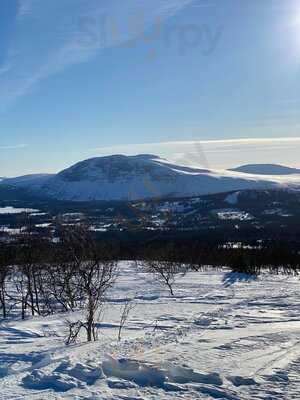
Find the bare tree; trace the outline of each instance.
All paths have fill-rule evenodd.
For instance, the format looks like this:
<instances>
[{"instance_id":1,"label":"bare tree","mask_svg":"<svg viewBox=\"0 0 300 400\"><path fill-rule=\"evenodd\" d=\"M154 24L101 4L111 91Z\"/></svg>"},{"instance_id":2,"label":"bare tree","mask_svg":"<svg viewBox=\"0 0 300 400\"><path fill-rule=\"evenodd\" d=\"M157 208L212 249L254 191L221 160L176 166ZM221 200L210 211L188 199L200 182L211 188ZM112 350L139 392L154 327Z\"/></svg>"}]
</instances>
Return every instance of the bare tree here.
<instances>
[{"instance_id":1,"label":"bare tree","mask_svg":"<svg viewBox=\"0 0 300 400\"><path fill-rule=\"evenodd\" d=\"M28 306L33 317L36 313L40 315L40 295L39 290L40 284L39 280L41 271L41 260L43 256L42 251L44 244L43 239L37 236L33 229L32 223L29 217L24 217L24 223L26 227L18 236L18 242L16 260L18 267L18 274L21 276L17 279L19 292L22 293L22 317L25 318L25 311Z\"/></svg>"},{"instance_id":2,"label":"bare tree","mask_svg":"<svg viewBox=\"0 0 300 400\"><path fill-rule=\"evenodd\" d=\"M107 291L112 285L116 277L115 270L116 272L116 263L114 262L94 260L83 264L79 272L80 276L80 289L86 299L86 319L85 326L87 333L87 340L89 341L96 340L96 333L95 329L96 325L96 318L97 312L105 300L105 295Z\"/></svg>"},{"instance_id":3,"label":"bare tree","mask_svg":"<svg viewBox=\"0 0 300 400\"><path fill-rule=\"evenodd\" d=\"M133 301L133 299L128 299L124 304L121 315L118 333L118 341L121 341L121 336L123 328L125 324L128 319L130 312L134 309L136 305Z\"/></svg>"},{"instance_id":4,"label":"bare tree","mask_svg":"<svg viewBox=\"0 0 300 400\"><path fill-rule=\"evenodd\" d=\"M147 260L142 262L141 264L144 269L148 273L152 274L161 284L166 286L170 292L171 296L174 296L174 292L173 287L175 280L175 276L180 273L184 273L186 272L182 267L180 263L172 261L166 261L162 259L160 260Z\"/></svg>"},{"instance_id":5,"label":"bare tree","mask_svg":"<svg viewBox=\"0 0 300 400\"><path fill-rule=\"evenodd\" d=\"M10 268L8 264L8 261L5 254L1 252L0 257L0 306L1 304L3 318L7 318L6 294L6 282L10 272Z\"/></svg>"},{"instance_id":6,"label":"bare tree","mask_svg":"<svg viewBox=\"0 0 300 400\"><path fill-rule=\"evenodd\" d=\"M107 251L98 247L92 236L88 224L81 224L76 226L68 227L63 230L62 241L62 246L68 257L67 265L73 265L72 271L75 291L84 303L86 319L81 324L77 334L78 335L81 328L85 328L87 335L87 340L92 341L97 339L96 330L97 315L105 300L105 295L108 290L114 283L117 276L117 263L113 260L111 260Z\"/></svg>"}]
</instances>

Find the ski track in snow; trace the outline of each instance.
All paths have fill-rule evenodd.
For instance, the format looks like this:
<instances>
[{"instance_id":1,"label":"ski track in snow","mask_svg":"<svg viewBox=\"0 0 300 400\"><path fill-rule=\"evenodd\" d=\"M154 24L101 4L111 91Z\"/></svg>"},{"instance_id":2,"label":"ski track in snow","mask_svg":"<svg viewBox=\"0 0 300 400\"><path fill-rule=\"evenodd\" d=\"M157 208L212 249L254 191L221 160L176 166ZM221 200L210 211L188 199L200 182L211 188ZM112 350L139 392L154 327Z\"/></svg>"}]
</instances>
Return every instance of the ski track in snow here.
<instances>
[{"instance_id":1,"label":"ski track in snow","mask_svg":"<svg viewBox=\"0 0 300 400\"><path fill-rule=\"evenodd\" d=\"M204 271L180 276L176 282L174 298L151 277L135 270L135 266L125 262L120 265L121 272L116 286L109 294L108 304L103 318L99 323L99 342L86 344L82 338L76 345L67 346L63 343L66 335L65 319L72 316L63 314L46 317L36 317L25 321L15 320L0 323L0 399L114 399L118 400L169 399L225 399L229 400L262 399L300 399L300 355L299 278L295 277L264 275L256 279L243 275L229 273L225 271ZM134 296L136 304L124 329L122 342L116 340L121 307L129 296ZM79 318L79 312L72 314L74 320Z\"/></svg>"}]
</instances>

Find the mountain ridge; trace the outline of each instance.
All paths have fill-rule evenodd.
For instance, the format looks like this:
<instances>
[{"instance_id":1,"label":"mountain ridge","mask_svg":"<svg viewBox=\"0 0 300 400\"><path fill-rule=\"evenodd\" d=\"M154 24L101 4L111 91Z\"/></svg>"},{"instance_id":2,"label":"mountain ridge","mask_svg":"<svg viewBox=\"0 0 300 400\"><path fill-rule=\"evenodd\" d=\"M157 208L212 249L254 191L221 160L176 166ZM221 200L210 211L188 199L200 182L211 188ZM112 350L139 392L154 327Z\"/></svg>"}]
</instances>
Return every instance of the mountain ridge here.
<instances>
[{"instance_id":1,"label":"mountain ridge","mask_svg":"<svg viewBox=\"0 0 300 400\"><path fill-rule=\"evenodd\" d=\"M230 169L230 171L236 172L240 172L248 174L269 175L287 175L300 174L300 169L281 165L277 164L245 164L247 165L238 166L240 167Z\"/></svg>"},{"instance_id":2,"label":"mountain ridge","mask_svg":"<svg viewBox=\"0 0 300 400\"><path fill-rule=\"evenodd\" d=\"M0 184L18 188L22 188L35 194L58 200L82 201L103 200L127 200L125 201L170 197L185 197L251 189L255 190L300 187L300 179L290 178L281 176L276 179L230 170L224 170L220 171L188 167L175 164L152 154L142 154L134 156L119 155L96 157L81 161L55 174L45 174L27 175L15 178L4 179Z\"/></svg>"}]
</instances>

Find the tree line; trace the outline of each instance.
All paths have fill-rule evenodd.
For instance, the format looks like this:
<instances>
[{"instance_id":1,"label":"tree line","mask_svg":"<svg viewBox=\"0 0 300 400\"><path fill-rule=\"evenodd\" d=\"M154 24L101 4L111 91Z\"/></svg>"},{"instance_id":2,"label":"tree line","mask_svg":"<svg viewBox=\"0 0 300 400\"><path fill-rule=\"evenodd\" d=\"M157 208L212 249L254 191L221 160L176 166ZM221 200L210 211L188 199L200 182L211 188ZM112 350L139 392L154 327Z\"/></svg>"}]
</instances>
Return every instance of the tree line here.
<instances>
[{"instance_id":1,"label":"tree line","mask_svg":"<svg viewBox=\"0 0 300 400\"><path fill-rule=\"evenodd\" d=\"M56 241L41 236L32 231L29 224L25 230L17 236L15 242L0 247L0 305L3 318L18 314L24 320L27 316L46 315L61 312L84 310L83 318L77 321L67 321L69 328L68 344L75 341L80 331L84 329L88 341L97 340L96 324L108 291L114 284L118 276L119 260L124 258L120 248L104 241L97 240L85 222L75 225L56 224ZM258 274L265 270L275 273L297 274L300 269L300 251L296 248L278 243L256 246L248 246L237 248L233 245L224 246L217 243L184 243L168 241L170 242L148 243L143 247L138 248L133 259L137 264L141 271L150 274L169 290L170 295L174 296L174 283L177 277L191 271L198 271L205 268L228 268L237 273ZM131 306L128 302L124 308L120 324L119 338Z\"/></svg>"}]
</instances>

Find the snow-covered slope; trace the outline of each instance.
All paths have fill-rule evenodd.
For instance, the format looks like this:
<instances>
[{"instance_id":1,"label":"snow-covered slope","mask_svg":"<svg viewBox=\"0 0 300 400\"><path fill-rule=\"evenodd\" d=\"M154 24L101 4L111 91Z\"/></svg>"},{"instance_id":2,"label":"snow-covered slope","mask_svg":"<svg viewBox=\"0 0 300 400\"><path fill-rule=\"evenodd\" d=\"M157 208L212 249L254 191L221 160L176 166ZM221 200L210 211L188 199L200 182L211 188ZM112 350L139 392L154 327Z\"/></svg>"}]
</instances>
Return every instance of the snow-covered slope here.
<instances>
[{"instance_id":1,"label":"snow-covered slope","mask_svg":"<svg viewBox=\"0 0 300 400\"><path fill-rule=\"evenodd\" d=\"M23 321L16 318L1 322L0 339L1 348L0 357L0 398L7 400L51 400L58 399L131 400L135 399L186 400L244 400L257 399L288 400L300 398L300 363L299 278L265 274L257 278L230 272L226 270L193 272L178 275L174 287L174 298L155 279L145 274L133 263L121 262L116 284L111 290L97 326L99 330L99 341L87 344L83 334L76 344L67 346L65 342L68 332L67 321L82 320L82 311L28 318ZM121 342L117 341L120 318L127 299L133 299L134 305L124 326Z\"/></svg>"},{"instance_id":2,"label":"snow-covered slope","mask_svg":"<svg viewBox=\"0 0 300 400\"><path fill-rule=\"evenodd\" d=\"M172 164L165 160L153 155L143 155L133 156L116 155L104 157L94 158L80 162L65 170L55 175L36 175L4 180L0 184L8 184L28 189L40 195L47 196L54 199L79 201L100 200L130 200L169 197L178 197L193 196L240 190L253 189L255 190L294 186L300 185L300 179L291 179L279 177L262 177L258 175L246 175L238 172L206 170L181 166Z\"/></svg>"},{"instance_id":3,"label":"snow-covered slope","mask_svg":"<svg viewBox=\"0 0 300 400\"><path fill-rule=\"evenodd\" d=\"M300 174L300 169L293 168L285 166L274 164L247 164L249 165L244 165L237 168L231 169L231 171L240 172L249 174L266 175L283 175Z\"/></svg>"},{"instance_id":4,"label":"snow-covered slope","mask_svg":"<svg viewBox=\"0 0 300 400\"><path fill-rule=\"evenodd\" d=\"M14 178L3 178L2 183L7 185L19 187L39 187L47 181L50 177L54 176L55 175L47 174L33 174L31 175L26 175ZM1 177L0 180L1 182Z\"/></svg>"}]
</instances>

